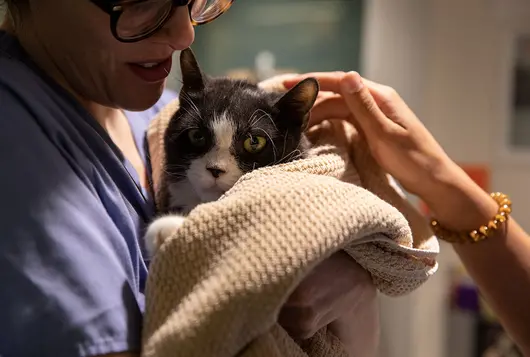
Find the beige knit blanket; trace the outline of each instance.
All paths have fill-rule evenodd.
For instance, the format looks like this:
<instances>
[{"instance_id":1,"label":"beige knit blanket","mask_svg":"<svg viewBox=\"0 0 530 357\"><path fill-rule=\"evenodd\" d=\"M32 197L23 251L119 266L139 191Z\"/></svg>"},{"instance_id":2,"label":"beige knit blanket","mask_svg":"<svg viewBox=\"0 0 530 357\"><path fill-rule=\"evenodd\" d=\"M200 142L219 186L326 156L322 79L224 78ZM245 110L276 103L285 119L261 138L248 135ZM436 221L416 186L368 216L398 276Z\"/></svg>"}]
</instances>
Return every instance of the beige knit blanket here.
<instances>
[{"instance_id":1,"label":"beige knit blanket","mask_svg":"<svg viewBox=\"0 0 530 357\"><path fill-rule=\"evenodd\" d=\"M339 340L324 328L301 347L276 323L280 308L297 285L312 268L338 250L343 249L372 274L374 282L381 292L393 296L407 294L425 282L437 269L436 257L439 247L426 222L389 180L387 176L373 160L365 143L353 127L342 122L331 121L310 129L309 136L315 146L310 158L257 170L244 176L218 201L198 206L189 216L181 228L161 246L151 263L146 292L146 305L142 356L288 357L347 356ZM163 208L167 192L164 185L162 139L168 120L178 107L178 101L173 101L152 123L148 135L157 203Z\"/></svg>"}]
</instances>

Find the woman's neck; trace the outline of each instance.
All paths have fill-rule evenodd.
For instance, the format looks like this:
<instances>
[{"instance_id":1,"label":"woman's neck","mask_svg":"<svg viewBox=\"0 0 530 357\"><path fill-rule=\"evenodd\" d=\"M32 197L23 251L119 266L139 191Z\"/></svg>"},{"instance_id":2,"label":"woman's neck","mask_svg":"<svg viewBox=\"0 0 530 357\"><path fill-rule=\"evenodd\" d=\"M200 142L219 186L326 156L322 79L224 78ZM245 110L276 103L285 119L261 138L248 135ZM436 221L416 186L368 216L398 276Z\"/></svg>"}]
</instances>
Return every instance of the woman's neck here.
<instances>
[{"instance_id":1,"label":"woman's neck","mask_svg":"<svg viewBox=\"0 0 530 357\"><path fill-rule=\"evenodd\" d=\"M135 141L128 119L123 111L119 109L105 107L101 105L91 102L82 101L83 105L98 122L109 135L111 139L133 166L138 175L140 183L143 187L148 187L147 174L146 168Z\"/></svg>"},{"instance_id":2,"label":"woman's neck","mask_svg":"<svg viewBox=\"0 0 530 357\"><path fill-rule=\"evenodd\" d=\"M102 127L106 131L112 136L111 134L116 131L117 127L122 127L124 122L126 122L126 118L122 110L119 109L106 107L96 103L86 100L85 100L74 94L74 95L81 104Z\"/></svg>"}]
</instances>

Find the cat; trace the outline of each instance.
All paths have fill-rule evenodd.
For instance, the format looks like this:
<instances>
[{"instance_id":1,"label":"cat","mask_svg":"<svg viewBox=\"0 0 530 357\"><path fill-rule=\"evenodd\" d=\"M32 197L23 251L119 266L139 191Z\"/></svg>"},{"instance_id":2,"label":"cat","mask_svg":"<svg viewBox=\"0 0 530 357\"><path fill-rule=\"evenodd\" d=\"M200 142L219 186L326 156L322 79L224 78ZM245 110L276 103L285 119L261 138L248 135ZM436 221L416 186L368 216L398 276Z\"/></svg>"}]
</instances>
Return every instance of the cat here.
<instances>
[{"instance_id":1,"label":"cat","mask_svg":"<svg viewBox=\"0 0 530 357\"><path fill-rule=\"evenodd\" d=\"M263 90L250 81L208 76L203 73L192 51L189 47L180 53L180 64L183 84L179 96L180 107L170 120L164 138L164 149L166 160L164 170L169 195L168 202L169 213L154 220L148 227L145 240L149 254L154 254L155 247L159 246L160 240L170 235L182 224L187 214L199 204L217 200L245 174L261 167L288 162L305 157L310 145L304 133L308 123L310 111L317 98L319 87L317 79L307 77L287 92L274 92Z\"/></svg>"}]
</instances>

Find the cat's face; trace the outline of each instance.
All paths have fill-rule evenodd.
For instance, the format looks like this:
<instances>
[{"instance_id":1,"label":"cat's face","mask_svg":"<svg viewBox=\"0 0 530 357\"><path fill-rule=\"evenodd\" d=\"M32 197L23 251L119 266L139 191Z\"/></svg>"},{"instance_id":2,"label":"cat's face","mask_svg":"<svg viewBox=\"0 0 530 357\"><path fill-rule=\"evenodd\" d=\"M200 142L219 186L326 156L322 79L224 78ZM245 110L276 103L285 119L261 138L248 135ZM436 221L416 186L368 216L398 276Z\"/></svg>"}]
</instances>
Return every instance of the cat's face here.
<instances>
[{"instance_id":1,"label":"cat's face","mask_svg":"<svg viewBox=\"0 0 530 357\"><path fill-rule=\"evenodd\" d=\"M165 137L166 163L167 178L173 183L187 180L202 202L215 200L234 185L237 180L244 174L258 168L294 160L303 156L306 144L303 132L306 127L310 109L315 101L318 91L318 84L314 79L305 80L285 94L265 92L253 84L243 81L220 78L208 78L202 74L190 49L181 53L181 67L183 75L183 88L180 94L180 108L171 120Z\"/></svg>"}]
</instances>

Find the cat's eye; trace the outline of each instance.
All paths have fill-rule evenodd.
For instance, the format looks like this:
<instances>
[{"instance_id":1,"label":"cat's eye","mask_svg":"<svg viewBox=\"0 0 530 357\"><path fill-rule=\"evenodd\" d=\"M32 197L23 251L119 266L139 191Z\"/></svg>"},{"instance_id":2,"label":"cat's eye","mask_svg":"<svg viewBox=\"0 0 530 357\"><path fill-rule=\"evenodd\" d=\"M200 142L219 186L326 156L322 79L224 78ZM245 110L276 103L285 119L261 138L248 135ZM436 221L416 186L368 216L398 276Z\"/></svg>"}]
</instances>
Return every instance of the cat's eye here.
<instances>
[{"instance_id":1,"label":"cat's eye","mask_svg":"<svg viewBox=\"0 0 530 357\"><path fill-rule=\"evenodd\" d=\"M266 143L267 142L265 138L260 136L251 136L245 140L243 145L245 150L250 153L254 154L260 152L265 147Z\"/></svg>"},{"instance_id":2,"label":"cat's eye","mask_svg":"<svg viewBox=\"0 0 530 357\"><path fill-rule=\"evenodd\" d=\"M201 147L205 145L206 143L206 138L202 131L198 129L192 129L188 131L188 137L192 145L196 146L197 147Z\"/></svg>"}]
</instances>

